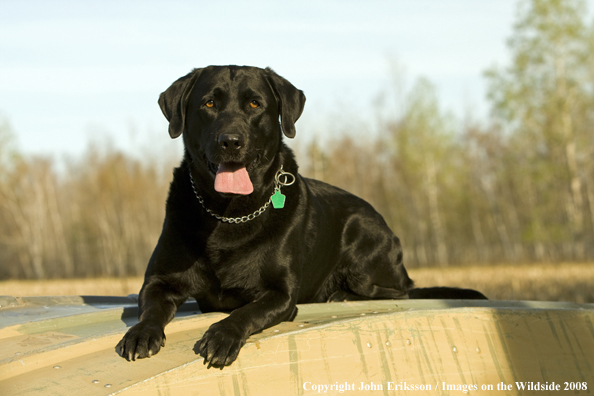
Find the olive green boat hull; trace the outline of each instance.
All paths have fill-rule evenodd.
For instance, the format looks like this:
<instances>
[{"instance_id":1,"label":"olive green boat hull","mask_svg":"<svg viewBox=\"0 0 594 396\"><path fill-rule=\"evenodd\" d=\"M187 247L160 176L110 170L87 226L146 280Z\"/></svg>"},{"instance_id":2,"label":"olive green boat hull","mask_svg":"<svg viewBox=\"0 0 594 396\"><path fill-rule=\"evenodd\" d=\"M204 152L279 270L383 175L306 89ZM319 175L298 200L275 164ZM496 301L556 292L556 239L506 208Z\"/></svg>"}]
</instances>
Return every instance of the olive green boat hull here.
<instances>
[{"instance_id":1,"label":"olive green boat hull","mask_svg":"<svg viewBox=\"0 0 594 396\"><path fill-rule=\"evenodd\" d=\"M221 370L206 367L194 350L195 343L211 324L225 317L222 313L200 314L196 302L186 302L166 329L166 347L151 358L128 362L117 355L114 348L129 326L136 322L136 300L132 297L0 297L0 395L302 395L327 394L378 395L461 394L534 394L529 389L547 387L576 394L594 394L594 304L490 301L441 301L435 300L377 301L300 305L295 321L282 323L250 337L233 364Z\"/></svg>"}]
</instances>

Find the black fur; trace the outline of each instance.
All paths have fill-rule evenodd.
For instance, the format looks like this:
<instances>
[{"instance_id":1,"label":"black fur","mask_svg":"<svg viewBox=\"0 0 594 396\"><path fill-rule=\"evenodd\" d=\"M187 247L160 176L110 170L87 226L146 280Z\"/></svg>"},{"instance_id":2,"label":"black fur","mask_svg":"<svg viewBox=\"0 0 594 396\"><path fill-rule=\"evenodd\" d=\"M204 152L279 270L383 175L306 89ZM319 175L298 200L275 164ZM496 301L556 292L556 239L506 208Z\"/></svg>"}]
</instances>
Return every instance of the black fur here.
<instances>
[{"instance_id":1,"label":"black fur","mask_svg":"<svg viewBox=\"0 0 594 396\"><path fill-rule=\"evenodd\" d=\"M172 138L184 135L185 153L181 166L175 169L166 208L166 215L161 236L149 262L139 300L139 322L131 328L115 348L127 360L148 357L158 352L165 342L164 327L174 317L177 307L189 297L196 298L202 312L228 311L231 315L209 328L195 348L209 366L223 367L232 363L250 335L283 321L291 321L297 313L296 304L361 299L408 299L413 283L403 265L401 244L384 220L368 203L349 193L325 183L300 176L292 151L282 142L282 136L295 137L295 123L303 111L305 100L303 93L270 69L230 66L209 66L192 72L176 81L159 97L159 104L169 123L169 132ZM214 190L214 172L220 163L245 164L255 191L249 195L220 194ZM241 217L253 213L267 202L275 189L274 177L281 167L296 177L295 184L281 188L287 202L282 210L269 207L258 217L245 223L231 224L218 220L205 210L230 218ZM461 289L450 289L444 294L450 298L478 297ZM199 202L193 190L190 174L205 206ZM233 150L227 149L225 141L239 142ZM426 298L432 293L412 292Z\"/></svg>"}]
</instances>

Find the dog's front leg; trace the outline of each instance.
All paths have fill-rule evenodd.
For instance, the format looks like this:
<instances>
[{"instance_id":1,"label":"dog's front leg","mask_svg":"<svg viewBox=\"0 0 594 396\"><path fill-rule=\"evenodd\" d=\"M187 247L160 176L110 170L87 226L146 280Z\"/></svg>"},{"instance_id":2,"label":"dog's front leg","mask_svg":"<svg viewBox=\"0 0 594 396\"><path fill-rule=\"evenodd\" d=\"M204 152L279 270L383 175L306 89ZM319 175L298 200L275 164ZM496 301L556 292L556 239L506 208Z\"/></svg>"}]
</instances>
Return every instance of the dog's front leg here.
<instances>
[{"instance_id":1,"label":"dog's front leg","mask_svg":"<svg viewBox=\"0 0 594 396\"><path fill-rule=\"evenodd\" d=\"M186 298L172 293L171 287L161 281L149 280L144 284L139 296L139 322L135 325L131 327L116 347L116 352L128 361L149 357L159 352L160 348L165 346L165 339L164 328L174 317L178 307L184 302Z\"/></svg>"},{"instance_id":2,"label":"dog's front leg","mask_svg":"<svg viewBox=\"0 0 594 396\"><path fill-rule=\"evenodd\" d=\"M255 301L235 310L226 318L210 326L201 339L196 344L195 350L204 358L204 364L208 364L208 368L213 366L221 369L235 361L241 348L249 336L283 321L292 320L296 313L295 300L287 294L275 291L268 291Z\"/></svg>"}]
</instances>

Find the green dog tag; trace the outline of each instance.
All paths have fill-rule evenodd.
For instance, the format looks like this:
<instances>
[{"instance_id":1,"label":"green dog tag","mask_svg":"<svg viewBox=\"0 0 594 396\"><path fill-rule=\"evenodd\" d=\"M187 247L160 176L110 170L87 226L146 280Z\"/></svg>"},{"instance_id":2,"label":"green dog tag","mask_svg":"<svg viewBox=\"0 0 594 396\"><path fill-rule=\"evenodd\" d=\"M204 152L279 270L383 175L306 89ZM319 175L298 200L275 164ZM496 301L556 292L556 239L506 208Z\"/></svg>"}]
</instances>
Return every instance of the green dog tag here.
<instances>
[{"instance_id":1,"label":"green dog tag","mask_svg":"<svg viewBox=\"0 0 594 396\"><path fill-rule=\"evenodd\" d=\"M276 189L274 194L271 197L272 204L275 210L276 209L281 209L284 207L286 196L281 193L279 189Z\"/></svg>"}]
</instances>

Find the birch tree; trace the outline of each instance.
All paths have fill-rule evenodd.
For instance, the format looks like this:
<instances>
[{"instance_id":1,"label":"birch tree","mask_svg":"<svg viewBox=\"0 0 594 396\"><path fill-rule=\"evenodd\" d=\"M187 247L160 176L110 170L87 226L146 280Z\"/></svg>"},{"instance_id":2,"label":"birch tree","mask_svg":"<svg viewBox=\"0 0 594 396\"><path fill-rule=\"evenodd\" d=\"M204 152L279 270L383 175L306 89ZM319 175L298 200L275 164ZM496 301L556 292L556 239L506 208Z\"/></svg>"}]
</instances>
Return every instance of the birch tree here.
<instances>
[{"instance_id":1,"label":"birch tree","mask_svg":"<svg viewBox=\"0 0 594 396\"><path fill-rule=\"evenodd\" d=\"M587 228L584 219L588 219L585 192L590 190L591 174L586 167L592 140L592 128L585 114L592 112L586 106L592 94L592 76L588 74L588 66L594 61L591 56L591 38L583 18L585 14L585 3L580 0L530 0L520 2L514 32L508 44L512 57L511 65L505 69L494 68L487 72L489 87L489 97L492 101L495 115L512 135L512 144L529 159L519 171L523 176L540 183L532 197L540 208L546 208L545 218L554 236L549 243L561 243L573 259L584 260L586 253ZM567 224L567 228L559 229L559 224Z\"/></svg>"}]
</instances>

